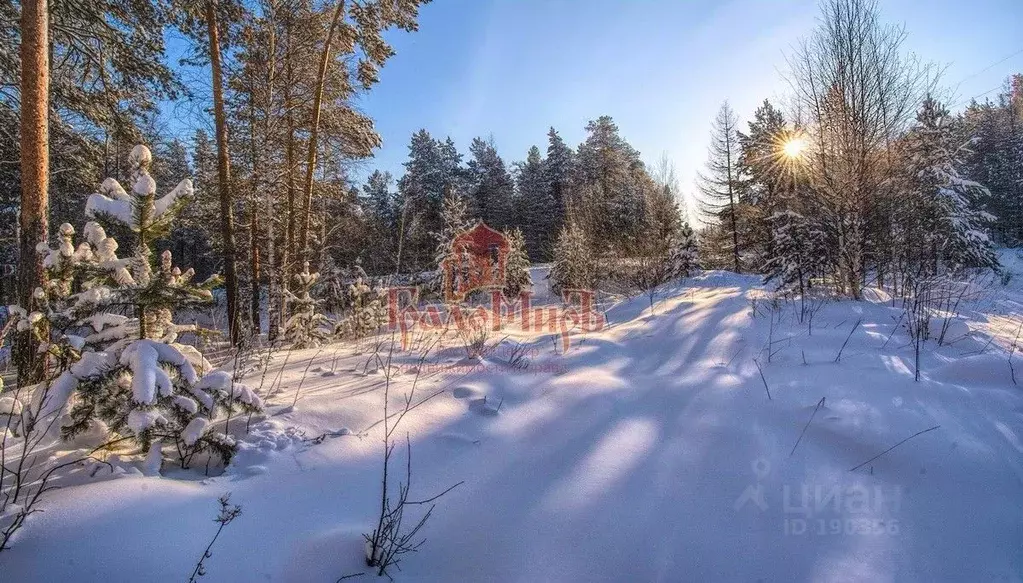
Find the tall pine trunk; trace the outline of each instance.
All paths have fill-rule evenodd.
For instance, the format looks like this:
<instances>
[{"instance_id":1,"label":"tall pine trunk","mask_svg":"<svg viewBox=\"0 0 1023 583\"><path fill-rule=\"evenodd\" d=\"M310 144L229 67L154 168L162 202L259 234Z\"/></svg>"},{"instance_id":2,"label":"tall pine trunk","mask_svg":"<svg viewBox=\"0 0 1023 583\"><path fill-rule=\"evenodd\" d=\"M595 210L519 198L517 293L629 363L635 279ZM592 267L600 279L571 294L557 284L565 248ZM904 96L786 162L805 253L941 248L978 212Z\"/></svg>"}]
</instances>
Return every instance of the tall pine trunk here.
<instances>
[{"instance_id":1,"label":"tall pine trunk","mask_svg":"<svg viewBox=\"0 0 1023 583\"><path fill-rule=\"evenodd\" d=\"M260 227L258 217L258 198L256 191L257 177L253 176L253 194L250 199L249 209L249 231L251 292L250 297L250 320L253 334L259 334L261 330L261 292L260 287L261 267L258 231Z\"/></svg>"},{"instance_id":2,"label":"tall pine trunk","mask_svg":"<svg viewBox=\"0 0 1023 583\"><path fill-rule=\"evenodd\" d=\"M267 250L266 266L268 285L267 303L268 309L268 340L273 341L277 338L279 330L277 322L280 309L278 302L279 293L278 286L279 277L276 253L274 204L272 188L266 187L265 198ZM263 121L263 136L264 144L269 144L271 133L271 120L273 113L273 107L276 76L276 36L275 7L274 2L267 2L268 14L267 14L269 41L266 76L266 84L267 88Z\"/></svg>"},{"instance_id":3,"label":"tall pine trunk","mask_svg":"<svg viewBox=\"0 0 1023 583\"><path fill-rule=\"evenodd\" d=\"M230 166L223 89L223 78L218 26L215 1L207 0L206 14L212 75L218 163L218 189L220 198L227 312L229 334L232 345L237 345L240 340L238 309L238 285L236 269L234 227L232 202L230 188Z\"/></svg>"},{"instance_id":4,"label":"tall pine trunk","mask_svg":"<svg viewBox=\"0 0 1023 583\"><path fill-rule=\"evenodd\" d=\"M30 310L34 308L33 294L36 288L44 285L45 273L36 246L47 239L48 227L48 100L49 70L48 9L47 0L24 0L21 4L21 48L20 160L21 180L18 292L20 305ZM18 380L19 386L41 381L45 375L45 357L38 353L38 343L31 332L22 332L18 338Z\"/></svg>"},{"instance_id":5,"label":"tall pine trunk","mask_svg":"<svg viewBox=\"0 0 1023 583\"><path fill-rule=\"evenodd\" d=\"M293 272L292 267L294 260L296 214L295 201L296 195L295 170L296 166L295 155L296 130L293 111L292 88L293 81L291 19L285 20L285 68L284 105L287 129L286 155L287 205L287 220L285 228L285 242L281 255L281 269L282 273L279 299L278 327L283 330L287 317L287 291L290 285Z\"/></svg>"},{"instance_id":6,"label":"tall pine trunk","mask_svg":"<svg viewBox=\"0 0 1023 583\"><path fill-rule=\"evenodd\" d=\"M250 155L252 166L250 193L248 204L249 220L250 297L250 312L249 317L252 333L257 335L261 333L261 291L260 287L261 269L259 242L259 208L260 170L259 148L257 144L256 133L256 85L253 72L250 82L249 117L249 135Z\"/></svg>"},{"instance_id":7,"label":"tall pine trunk","mask_svg":"<svg viewBox=\"0 0 1023 583\"><path fill-rule=\"evenodd\" d=\"M308 240L311 226L311 208L313 181L316 162L316 153L320 118L325 80L333 42L340 19L344 12L344 0L339 0L334 12L320 58L316 87L314 96L311 123L311 127L306 164L306 172L303 196L304 197L303 222L299 244L301 248L303 260L308 262L309 256Z\"/></svg>"},{"instance_id":8,"label":"tall pine trunk","mask_svg":"<svg viewBox=\"0 0 1023 583\"><path fill-rule=\"evenodd\" d=\"M733 189L734 180L733 173L733 163L731 157L731 149L730 136L725 139L729 140L727 149L728 185L729 207L733 248L733 254L734 272L741 273L736 212L736 208L735 193Z\"/></svg>"}]
</instances>

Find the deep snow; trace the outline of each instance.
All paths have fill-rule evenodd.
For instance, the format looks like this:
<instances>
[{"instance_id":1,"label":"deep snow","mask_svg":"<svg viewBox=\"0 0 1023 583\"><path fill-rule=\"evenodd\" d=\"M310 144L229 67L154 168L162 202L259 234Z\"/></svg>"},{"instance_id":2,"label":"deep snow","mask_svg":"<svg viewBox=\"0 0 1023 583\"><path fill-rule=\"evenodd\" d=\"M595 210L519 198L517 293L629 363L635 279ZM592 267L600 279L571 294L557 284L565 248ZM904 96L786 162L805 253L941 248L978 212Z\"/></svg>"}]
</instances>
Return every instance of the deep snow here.
<instances>
[{"instance_id":1,"label":"deep snow","mask_svg":"<svg viewBox=\"0 0 1023 583\"><path fill-rule=\"evenodd\" d=\"M404 581L1023 581L1023 388L1013 385L1003 344L1021 294L1016 279L975 299L947 345L927 344L921 382L913 382L912 351L896 325L901 311L885 301L829 302L814 319L812 334L786 303L770 326L770 307L756 278L713 272L662 291L651 313L646 296L619 302L608 309L609 330L576 336L565 354L551 338L508 332L514 340L528 343L529 368L509 368L504 347L474 367L453 337L422 366L414 354L395 354L391 398L397 407L421 368L416 399L438 394L404 418L401 429L412 437L413 493L427 497L461 480L466 483L439 500L420 552L407 557L394 577ZM254 424L227 473L211 478L164 468L164 477L100 470L91 483L55 491L0 560L0 579L7 581L185 581L214 531L218 497L228 491L244 513L224 531L207 562L208 582L328 582L365 569L362 534L374 527L379 498L384 371L369 362L375 341L292 353L278 394L267 396L269 416ZM851 469L915 433L939 425L855 471ZM267 388L285 360L281 352L269 369ZM309 368L296 407L290 406L305 369Z\"/></svg>"}]
</instances>

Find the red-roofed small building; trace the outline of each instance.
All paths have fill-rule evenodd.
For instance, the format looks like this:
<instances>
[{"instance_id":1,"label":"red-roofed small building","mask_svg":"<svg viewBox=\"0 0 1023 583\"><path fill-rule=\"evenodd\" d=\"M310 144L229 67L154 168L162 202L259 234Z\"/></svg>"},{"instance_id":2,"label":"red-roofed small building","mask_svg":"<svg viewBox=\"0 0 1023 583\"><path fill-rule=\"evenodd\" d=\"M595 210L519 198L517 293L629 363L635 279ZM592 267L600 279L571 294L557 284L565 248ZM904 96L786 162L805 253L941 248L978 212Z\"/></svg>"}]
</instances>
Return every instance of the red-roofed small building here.
<instances>
[{"instance_id":1,"label":"red-roofed small building","mask_svg":"<svg viewBox=\"0 0 1023 583\"><path fill-rule=\"evenodd\" d=\"M499 288L504 287L509 248L509 244L505 236L482 222L478 222L475 226L457 236L452 242L450 252L441 262L445 298L449 301L463 301L469 293L480 290Z\"/></svg>"}]
</instances>

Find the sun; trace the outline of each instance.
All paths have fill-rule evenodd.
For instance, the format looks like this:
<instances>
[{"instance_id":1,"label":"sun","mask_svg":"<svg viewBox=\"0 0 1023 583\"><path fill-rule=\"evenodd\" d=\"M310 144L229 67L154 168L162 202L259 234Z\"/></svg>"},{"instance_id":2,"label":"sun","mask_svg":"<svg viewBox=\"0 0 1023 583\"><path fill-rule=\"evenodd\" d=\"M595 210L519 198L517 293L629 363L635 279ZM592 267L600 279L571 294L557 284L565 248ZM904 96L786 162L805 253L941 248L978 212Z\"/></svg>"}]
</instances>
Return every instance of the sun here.
<instances>
[{"instance_id":1,"label":"sun","mask_svg":"<svg viewBox=\"0 0 1023 583\"><path fill-rule=\"evenodd\" d=\"M756 167L765 178L774 182L779 186L788 188L807 177L809 162L808 158L812 153L812 144L806 135L796 130L784 130L776 132L766 141L753 150L754 156L751 156L748 163Z\"/></svg>"},{"instance_id":2,"label":"sun","mask_svg":"<svg viewBox=\"0 0 1023 583\"><path fill-rule=\"evenodd\" d=\"M785 156L790 159L800 158L806 149L807 145L805 139L801 137L793 137L785 142L782 149Z\"/></svg>"}]
</instances>

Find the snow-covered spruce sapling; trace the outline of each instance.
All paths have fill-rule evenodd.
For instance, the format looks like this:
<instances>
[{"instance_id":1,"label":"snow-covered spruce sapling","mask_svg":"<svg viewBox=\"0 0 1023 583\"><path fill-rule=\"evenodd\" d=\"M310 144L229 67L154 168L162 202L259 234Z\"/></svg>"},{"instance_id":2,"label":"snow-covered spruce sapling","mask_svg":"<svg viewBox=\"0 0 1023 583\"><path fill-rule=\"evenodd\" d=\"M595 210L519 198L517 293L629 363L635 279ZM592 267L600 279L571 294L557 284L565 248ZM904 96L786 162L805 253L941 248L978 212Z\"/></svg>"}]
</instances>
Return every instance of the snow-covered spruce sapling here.
<instances>
[{"instance_id":1,"label":"snow-covered spruce sapling","mask_svg":"<svg viewBox=\"0 0 1023 583\"><path fill-rule=\"evenodd\" d=\"M683 221L676 233L672 235L669 241L669 253L668 260L671 272L676 279L682 279L690 276L697 267L698 263L698 250L696 237L688 222Z\"/></svg>"},{"instance_id":2,"label":"snow-covered spruce sapling","mask_svg":"<svg viewBox=\"0 0 1023 583\"><path fill-rule=\"evenodd\" d=\"M285 338L297 349L312 348L317 347L329 341L332 328L327 317L316 309L320 302L311 296L312 287L316 284L319 278L319 273L309 271L309 261L303 264L303 271L293 276L296 287L295 292L286 291L287 300L292 308L293 314L285 323L284 329Z\"/></svg>"},{"instance_id":3,"label":"snow-covered spruce sapling","mask_svg":"<svg viewBox=\"0 0 1023 583\"><path fill-rule=\"evenodd\" d=\"M193 347L176 342L180 332L197 330L196 324L174 324L174 309L205 306L213 302L211 288L220 281L215 277L199 285L192 281L193 272L175 267L169 250L154 261L153 242L168 233L173 220L194 193L187 178L168 194L157 199L155 182L149 174L151 155L145 146L136 146L130 156L133 184L131 194L110 178L87 201L86 214L94 218L119 222L136 234L135 249L130 259L117 257L118 244L96 221L85 224L85 239L76 248L73 243L74 228L62 224L57 248L40 248L51 283L36 292L38 309L24 316L28 326L45 320L49 325L46 347L64 367L48 388L46 406L38 408L40 417L61 416L60 434L68 440L99 423L120 436L128 437L140 450L159 461L165 447L173 447L183 468L198 454L215 454L226 464L236 448L232 437L213 429L220 413L261 411L262 401L252 390L236 383L229 372L209 372L214 367Z\"/></svg>"},{"instance_id":4,"label":"snow-covered spruce sapling","mask_svg":"<svg viewBox=\"0 0 1023 583\"><path fill-rule=\"evenodd\" d=\"M509 245L505 273L505 284L502 293L509 298L517 297L521 292L530 289L533 283L529 272L530 264L529 257L527 253L525 239L521 230L516 228L504 233Z\"/></svg>"},{"instance_id":5,"label":"snow-covered spruce sapling","mask_svg":"<svg viewBox=\"0 0 1023 583\"><path fill-rule=\"evenodd\" d=\"M765 266L765 282L774 282L778 291L798 294L803 297L808 294L812 276L819 263L819 258L825 255L822 245L823 234L818 226L813 221L794 211L786 210L776 212L768 218L771 230L773 244Z\"/></svg>"},{"instance_id":6,"label":"snow-covered spruce sapling","mask_svg":"<svg viewBox=\"0 0 1023 583\"><path fill-rule=\"evenodd\" d=\"M338 322L335 328L335 336L341 339L350 339L359 340L374 333L387 323L386 290L380 286L372 287L360 276L349 286L347 291L350 308L350 313Z\"/></svg>"},{"instance_id":7,"label":"snow-covered spruce sapling","mask_svg":"<svg viewBox=\"0 0 1023 583\"><path fill-rule=\"evenodd\" d=\"M430 234L438 241L434 253L434 265L441 269L444 261L449 258L453 250L454 239L473 226L469 213L468 204L465 198L449 190L445 195L442 201L441 216L441 230ZM439 270L438 276L442 275Z\"/></svg>"},{"instance_id":8,"label":"snow-covered spruce sapling","mask_svg":"<svg viewBox=\"0 0 1023 583\"><path fill-rule=\"evenodd\" d=\"M0 470L0 552L10 548L11 542L30 516L42 510L41 505L47 493L54 489L53 481L65 468L76 467L89 460L100 462L95 456L97 452L122 442L124 438L111 437L88 451L75 451L53 456L51 431L60 419L57 415L40 415L41 410L48 406L54 378L61 374L63 363L57 363L55 368L48 372L47 378L38 386L17 386L6 392L0 379ZM13 327L9 321L0 332L0 345ZM34 392L33 398L21 398L30 392Z\"/></svg>"},{"instance_id":9,"label":"snow-covered spruce sapling","mask_svg":"<svg viewBox=\"0 0 1023 583\"><path fill-rule=\"evenodd\" d=\"M550 272L551 289L556 293L572 289L591 289L597 284L597 267L587 241L586 233L578 225L570 224L563 228L556 242L554 252L554 264Z\"/></svg>"}]
</instances>

